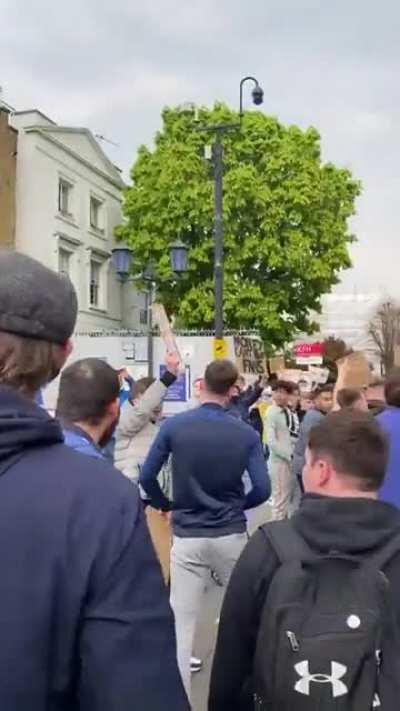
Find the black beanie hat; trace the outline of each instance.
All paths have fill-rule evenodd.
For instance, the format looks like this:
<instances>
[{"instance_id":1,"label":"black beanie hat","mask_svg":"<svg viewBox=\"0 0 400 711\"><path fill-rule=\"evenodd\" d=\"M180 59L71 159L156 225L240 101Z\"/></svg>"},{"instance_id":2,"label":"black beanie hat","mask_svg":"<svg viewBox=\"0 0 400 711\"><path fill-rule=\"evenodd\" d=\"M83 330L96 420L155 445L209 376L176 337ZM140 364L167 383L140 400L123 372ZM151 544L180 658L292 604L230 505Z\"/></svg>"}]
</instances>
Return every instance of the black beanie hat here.
<instances>
[{"instance_id":1,"label":"black beanie hat","mask_svg":"<svg viewBox=\"0 0 400 711\"><path fill-rule=\"evenodd\" d=\"M59 344L66 343L74 331L77 315L77 299L74 287L68 277L59 274L47 268L37 261L20 253L0 249L0 331L6 332Z\"/></svg>"}]
</instances>

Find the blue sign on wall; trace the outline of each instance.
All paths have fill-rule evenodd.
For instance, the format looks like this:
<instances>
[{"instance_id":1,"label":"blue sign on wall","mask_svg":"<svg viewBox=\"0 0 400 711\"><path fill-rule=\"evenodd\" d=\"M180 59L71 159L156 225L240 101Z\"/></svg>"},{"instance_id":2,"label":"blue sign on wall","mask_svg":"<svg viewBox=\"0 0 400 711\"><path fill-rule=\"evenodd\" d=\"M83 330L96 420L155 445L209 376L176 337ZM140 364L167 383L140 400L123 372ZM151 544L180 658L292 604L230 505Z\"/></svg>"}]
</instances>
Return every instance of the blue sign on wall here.
<instances>
[{"instance_id":1,"label":"blue sign on wall","mask_svg":"<svg viewBox=\"0 0 400 711\"><path fill-rule=\"evenodd\" d=\"M188 399L188 382L190 378L188 378L188 369L186 368L184 373L180 372L176 381L169 387L166 395L163 401L172 402L186 402ZM162 377L166 370L165 365L160 365L160 377Z\"/></svg>"}]
</instances>

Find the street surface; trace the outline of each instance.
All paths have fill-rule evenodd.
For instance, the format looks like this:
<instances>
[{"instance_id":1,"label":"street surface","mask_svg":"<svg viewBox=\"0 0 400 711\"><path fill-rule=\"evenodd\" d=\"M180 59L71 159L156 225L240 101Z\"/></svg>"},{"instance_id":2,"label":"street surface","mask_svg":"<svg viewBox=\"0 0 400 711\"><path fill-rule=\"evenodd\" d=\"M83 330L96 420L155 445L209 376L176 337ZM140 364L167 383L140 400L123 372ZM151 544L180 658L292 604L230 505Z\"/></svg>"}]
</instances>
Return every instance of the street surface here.
<instances>
[{"instance_id":1,"label":"street surface","mask_svg":"<svg viewBox=\"0 0 400 711\"><path fill-rule=\"evenodd\" d=\"M202 610L202 614L198 626L194 651L195 655L203 660L203 671L192 675L192 701L193 711L207 711L207 701L210 675L217 632L217 621L224 594L224 589L217 586L210 579L210 584L205 594L204 604ZM258 527L269 520L271 515L271 510L269 505L263 505L250 514L249 526L250 532L254 532Z\"/></svg>"}]
</instances>

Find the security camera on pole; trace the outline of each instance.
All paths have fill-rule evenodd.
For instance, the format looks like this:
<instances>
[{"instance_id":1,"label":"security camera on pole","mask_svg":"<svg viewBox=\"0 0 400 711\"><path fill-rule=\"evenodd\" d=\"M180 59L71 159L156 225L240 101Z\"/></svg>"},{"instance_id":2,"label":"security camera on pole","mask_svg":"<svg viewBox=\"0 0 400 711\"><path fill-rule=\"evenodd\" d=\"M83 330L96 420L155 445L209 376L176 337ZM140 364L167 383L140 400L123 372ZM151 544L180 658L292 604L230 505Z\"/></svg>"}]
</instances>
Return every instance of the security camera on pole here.
<instances>
[{"instance_id":1,"label":"security camera on pole","mask_svg":"<svg viewBox=\"0 0 400 711\"><path fill-rule=\"evenodd\" d=\"M202 127L199 130L215 133L215 140L212 151L212 155L214 166L214 283L215 305L215 329L214 358L225 358L227 354L227 348L224 338L223 295L223 280L224 276L223 265L224 259L223 236L223 151L222 136L224 132L240 129L243 116L243 87L246 82L251 81L254 85L252 92L253 103L258 106L263 103L264 92L256 79L250 76L246 76L241 80L240 85L239 124L220 124L216 126Z\"/></svg>"}]
</instances>

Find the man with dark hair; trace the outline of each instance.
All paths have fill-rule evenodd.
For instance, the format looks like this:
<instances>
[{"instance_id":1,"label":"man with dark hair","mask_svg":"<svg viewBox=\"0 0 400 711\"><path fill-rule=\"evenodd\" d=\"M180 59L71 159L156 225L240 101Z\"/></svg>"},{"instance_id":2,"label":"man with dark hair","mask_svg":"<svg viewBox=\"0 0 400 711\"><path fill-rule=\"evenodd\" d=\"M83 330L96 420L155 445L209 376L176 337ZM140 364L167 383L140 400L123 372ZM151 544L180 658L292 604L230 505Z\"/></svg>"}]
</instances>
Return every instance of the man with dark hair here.
<instances>
[{"instance_id":1,"label":"man with dark hair","mask_svg":"<svg viewBox=\"0 0 400 711\"><path fill-rule=\"evenodd\" d=\"M103 360L95 358L88 358L75 362L63 371L61 378L56 413L57 417L62 421L65 443L76 451L98 458L104 459L101 449L107 445L113 435L119 419L120 407L120 384L118 373Z\"/></svg>"},{"instance_id":2,"label":"man with dark hair","mask_svg":"<svg viewBox=\"0 0 400 711\"><path fill-rule=\"evenodd\" d=\"M377 494L383 480L387 457L387 442L377 423L367 413L346 411L327 415L310 433L303 478L306 493L299 509L289 521L266 524L252 537L233 572L223 605L210 688L209 711L249 711L273 708L303 708L302 697L308 708L332 708L338 702L332 699L332 684L317 682L337 678L342 680L343 708L347 708L345 694L350 693L352 702L361 692L366 694L364 704L355 703L354 708L397 708L396 704L384 701L389 677L397 686L399 651L391 648L393 629L400 619L400 511L377 500ZM374 589L371 580L382 591L382 569L390 584L386 586L395 607L388 617L391 621L390 628L380 627L379 648L373 635L368 636L368 607L359 610ZM373 662L368 666L364 644L371 647L371 659L381 665L381 680ZM359 581L358 593L354 594L353 579ZM269 683L268 703L265 697L265 682ZM365 678L364 691L356 686Z\"/></svg>"},{"instance_id":3,"label":"man with dark hair","mask_svg":"<svg viewBox=\"0 0 400 711\"><path fill-rule=\"evenodd\" d=\"M266 432L267 444L269 452L268 467L272 485L272 515L274 520L281 520L288 517L293 493L293 478L291 470L291 464L293 448L290 435L288 405L294 387L292 383L282 380L277 380L272 387L274 404L268 409L266 417Z\"/></svg>"},{"instance_id":4,"label":"man with dark hair","mask_svg":"<svg viewBox=\"0 0 400 711\"><path fill-rule=\"evenodd\" d=\"M341 388L337 393L337 403L341 409L347 409L358 410L366 412L368 410L368 406L364 390L357 388Z\"/></svg>"},{"instance_id":5,"label":"man with dark hair","mask_svg":"<svg viewBox=\"0 0 400 711\"><path fill-rule=\"evenodd\" d=\"M64 445L60 424L34 403L35 393L58 374L71 350L70 338L76 324L77 297L70 281L22 254L4 251L0 253L0 564L2 581L0 587L1 630L0 679L0 708L9 711L130 711L136 707L162 711L168 698L172 708L187 711L188 707L176 664L173 620L141 508L138 490L112 467L92 457L84 457ZM89 402L80 402L79 418L98 420ZM112 382L103 402L97 403L105 413L112 388ZM72 392L67 404L73 410Z\"/></svg>"},{"instance_id":6,"label":"man with dark hair","mask_svg":"<svg viewBox=\"0 0 400 711\"><path fill-rule=\"evenodd\" d=\"M140 474L140 483L156 507L168 513L172 508L173 542L171 557L171 603L175 614L178 650L178 662L187 693L190 694L190 661L197 618L201 607L204 588L212 570L225 586L247 539L245 510L259 505L268 498L270 490L260 439L253 428L226 413L225 408L238 377L237 368L228 360L217 360L208 365L200 395L202 406L171 418L163 424ZM157 481L158 472L172 454L172 477L173 503L164 496ZM253 489L245 496L242 477L247 469Z\"/></svg>"},{"instance_id":7,"label":"man with dark hair","mask_svg":"<svg viewBox=\"0 0 400 711\"><path fill-rule=\"evenodd\" d=\"M312 407L307 411L300 428L299 436L295 445L293 459L293 471L298 481L301 490L303 490L302 477L302 473L305 462L305 454L311 429L322 422L325 417L333 409L333 389L332 385L326 384L319 387L312 392Z\"/></svg>"},{"instance_id":8,"label":"man with dark hair","mask_svg":"<svg viewBox=\"0 0 400 711\"><path fill-rule=\"evenodd\" d=\"M400 369L395 369L387 378L385 384L385 396L387 408L377 416L377 420L389 439L390 451L389 459L384 483L380 493L380 499L389 503L391 503L400 508Z\"/></svg>"},{"instance_id":9,"label":"man with dark hair","mask_svg":"<svg viewBox=\"0 0 400 711\"><path fill-rule=\"evenodd\" d=\"M250 386L246 387L246 382L244 376L239 376L237 381L233 389L233 393L226 408L229 413L234 416L251 425L250 410L255 403L259 400L264 388L263 378L261 376Z\"/></svg>"}]
</instances>

